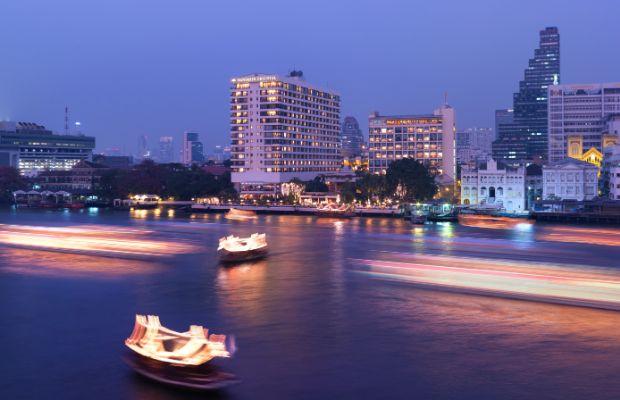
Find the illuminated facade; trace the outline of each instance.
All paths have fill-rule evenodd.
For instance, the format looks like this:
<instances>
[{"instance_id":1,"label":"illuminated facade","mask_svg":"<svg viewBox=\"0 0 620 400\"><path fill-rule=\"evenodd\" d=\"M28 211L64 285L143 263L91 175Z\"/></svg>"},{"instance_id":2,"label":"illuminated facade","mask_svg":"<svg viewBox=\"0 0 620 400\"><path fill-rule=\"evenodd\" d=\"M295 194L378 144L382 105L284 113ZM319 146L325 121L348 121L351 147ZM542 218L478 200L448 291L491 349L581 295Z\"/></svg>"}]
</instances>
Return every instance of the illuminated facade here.
<instances>
[{"instance_id":1,"label":"illuminated facade","mask_svg":"<svg viewBox=\"0 0 620 400\"><path fill-rule=\"evenodd\" d=\"M199 138L199 134L195 132L185 132L183 135L182 149L181 152L182 163L186 165L201 163L204 161L204 151L202 142L200 142Z\"/></svg>"},{"instance_id":2,"label":"illuminated facade","mask_svg":"<svg viewBox=\"0 0 620 400\"><path fill-rule=\"evenodd\" d=\"M289 76L257 74L238 77L231 80L230 109L232 180L244 193L244 188L252 187L260 192L257 188L287 182L294 178L310 180L321 174L337 171L341 166L340 141L340 97L336 93L319 89L305 82L300 71L293 71Z\"/></svg>"},{"instance_id":3,"label":"illuminated facade","mask_svg":"<svg viewBox=\"0 0 620 400\"><path fill-rule=\"evenodd\" d=\"M593 199L598 193L598 168L590 163L569 158L543 166L543 200L564 199L568 199L580 201Z\"/></svg>"},{"instance_id":4,"label":"illuminated facade","mask_svg":"<svg viewBox=\"0 0 620 400\"><path fill-rule=\"evenodd\" d=\"M356 157L361 157L363 152L364 138L356 118L349 116L344 119L342 126L341 142L342 144L342 155L349 163L354 162Z\"/></svg>"},{"instance_id":5,"label":"illuminated facade","mask_svg":"<svg viewBox=\"0 0 620 400\"><path fill-rule=\"evenodd\" d=\"M525 199L525 169L521 167L514 169L498 169L497 164L493 159L489 159L486 164L486 168L472 168L464 165L461 174L461 204L482 208L496 209L509 213L522 213L526 210Z\"/></svg>"},{"instance_id":6,"label":"illuminated facade","mask_svg":"<svg viewBox=\"0 0 620 400\"><path fill-rule=\"evenodd\" d=\"M497 139L493 144L493 159L502 160L504 164L517 165L528 161L547 158L548 150L548 130L547 126L548 88L560 82L560 36L557 27L548 27L539 32L539 47L535 49L533 57L529 59L528 65L524 72L524 79L519 82L519 91L513 94L513 121L499 122L497 133Z\"/></svg>"},{"instance_id":7,"label":"illuminated facade","mask_svg":"<svg viewBox=\"0 0 620 400\"><path fill-rule=\"evenodd\" d=\"M82 135L57 135L48 130L43 126L37 124L24 122L0 122L0 147L11 148L18 153L17 166L22 175L36 175L43 170L69 170L81 160L91 160L93 150L95 146L95 138Z\"/></svg>"},{"instance_id":8,"label":"illuminated facade","mask_svg":"<svg viewBox=\"0 0 620 400\"><path fill-rule=\"evenodd\" d=\"M455 176L455 116L454 109L448 105L444 105L432 114L419 115L382 116L375 112L369 116L369 171L376 174L385 173L389 165L392 161L404 158L412 158L428 166L434 175L444 174L453 181Z\"/></svg>"},{"instance_id":9,"label":"illuminated facade","mask_svg":"<svg viewBox=\"0 0 620 400\"><path fill-rule=\"evenodd\" d=\"M620 114L620 83L607 83L603 84L577 84L557 85L549 88L549 116L548 120L549 130L549 160L553 162L560 161L568 157L585 160L584 153L594 149L601 155L605 146L606 133L617 134L617 128L611 128L617 120L616 115Z\"/></svg>"}]
</instances>

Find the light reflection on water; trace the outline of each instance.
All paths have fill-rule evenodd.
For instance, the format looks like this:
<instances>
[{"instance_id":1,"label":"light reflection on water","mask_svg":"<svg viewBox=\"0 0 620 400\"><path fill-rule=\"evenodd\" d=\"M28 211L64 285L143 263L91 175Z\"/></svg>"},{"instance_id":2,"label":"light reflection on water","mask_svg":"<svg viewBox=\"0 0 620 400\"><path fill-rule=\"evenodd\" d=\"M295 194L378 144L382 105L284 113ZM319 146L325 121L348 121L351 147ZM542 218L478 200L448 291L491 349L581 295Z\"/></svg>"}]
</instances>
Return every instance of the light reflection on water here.
<instances>
[{"instance_id":1,"label":"light reflection on water","mask_svg":"<svg viewBox=\"0 0 620 400\"><path fill-rule=\"evenodd\" d=\"M195 250L166 257L154 257L139 261L39 250L7 249L0 259L0 274L0 321L7 343L20 343L28 336L30 346L9 346L10 370L0 372L13 378L4 389L9 397L41 398L52 392L64 397L168 399L187 396L134 377L122 364L123 343L136 312L158 313L174 327L200 323L211 329L236 335L239 352L221 365L237 374L243 383L215 396L233 399L256 398L274 399L359 398L431 398L436 399L571 398L620 399L620 381L613 376L620 368L620 313L600 310L430 290L403 283L378 280L350 272L370 261L429 264L439 259L453 266L475 260L490 269L495 261L511 272L536 268L531 261L562 270L567 264L606 267L608 276L616 276L618 249L608 245L554 241L536 242L537 237L554 231L545 226L534 226L531 231L470 228L452 224L429 224L416 227L402 220L376 219L331 220L306 216L265 215L246 224L224 219L218 214L194 214L169 220L166 211L157 216L151 211L127 218L126 214L68 214L65 227L96 221L106 226L115 223L117 230L148 232L147 237L165 243L189 243ZM218 265L215 251L218 238L227 234L244 235L266 231L270 247L269 259L228 267ZM59 214L32 214L36 222L49 227ZM592 270L572 270L571 279L577 281L590 277ZM597 269L597 277L602 278L605 270Z\"/></svg>"}]
</instances>

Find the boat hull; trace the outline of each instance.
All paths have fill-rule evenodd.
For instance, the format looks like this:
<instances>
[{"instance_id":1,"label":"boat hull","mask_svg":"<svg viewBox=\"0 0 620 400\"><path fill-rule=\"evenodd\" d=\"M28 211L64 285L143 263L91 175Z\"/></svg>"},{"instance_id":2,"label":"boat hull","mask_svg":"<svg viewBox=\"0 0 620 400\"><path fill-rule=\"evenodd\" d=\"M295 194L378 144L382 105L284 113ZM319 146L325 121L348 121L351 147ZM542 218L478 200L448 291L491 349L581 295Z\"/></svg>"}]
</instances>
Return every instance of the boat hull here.
<instances>
[{"instance_id":1,"label":"boat hull","mask_svg":"<svg viewBox=\"0 0 620 400\"><path fill-rule=\"evenodd\" d=\"M354 214L353 212L347 212L327 211L318 211L314 214L318 217L327 218L341 218L346 219L351 218L355 215Z\"/></svg>"},{"instance_id":2,"label":"boat hull","mask_svg":"<svg viewBox=\"0 0 620 400\"><path fill-rule=\"evenodd\" d=\"M174 366L133 354L129 354L124 357L125 363L137 373L141 376L159 383L174 387L192 390L217 390L240 382L233 374L222 371L211 365L206 365L187 367Z\"/></svg>"},{"instance_id":3,"label":"boat hull","mask_svg":"<svg viewBox=\"0 0 620 400\"><path fill-rule=\"evenodd\" d=\"M267 256L268 251L268 247L264 246L259 248L246 251L231 252L225 249L218 250L219 257L221 262L226 263L232 263L253 260L263 258Z\"/></svg>"}]
</instances>

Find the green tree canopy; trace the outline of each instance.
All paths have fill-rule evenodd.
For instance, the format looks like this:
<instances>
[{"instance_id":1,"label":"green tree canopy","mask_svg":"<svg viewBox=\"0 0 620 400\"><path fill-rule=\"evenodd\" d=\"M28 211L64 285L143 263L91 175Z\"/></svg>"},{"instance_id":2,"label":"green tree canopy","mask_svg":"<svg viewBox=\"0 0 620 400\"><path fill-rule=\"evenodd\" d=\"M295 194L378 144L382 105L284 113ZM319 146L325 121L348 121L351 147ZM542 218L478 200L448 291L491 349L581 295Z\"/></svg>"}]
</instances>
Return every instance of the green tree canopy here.
<instances>
[{"instance_id":1,"label":"green tree canopy","mask_svg":"<svg viewBox=\"0 0 620 400\"><path fill-rule=\"evenodd\" d=\"M28 185L27 181L21 176L16 168L5 166L0 166L0 203L11 203L13 198L12 191L27 189Z\"/></svg>"},{"instance_id":2,"label":"green tree canopy","mask_svg":"<svg viewBox=\"0 0 620 400\"><path fill-rule=\"evenodd\" d=\"M386 182L389 193L398 200L407 202L424 201L431 199L437 193L437 186L427 167L415 160L410 158L405 158L395 161L390 164L386 173Z\"/></svg>"}]
</instances>

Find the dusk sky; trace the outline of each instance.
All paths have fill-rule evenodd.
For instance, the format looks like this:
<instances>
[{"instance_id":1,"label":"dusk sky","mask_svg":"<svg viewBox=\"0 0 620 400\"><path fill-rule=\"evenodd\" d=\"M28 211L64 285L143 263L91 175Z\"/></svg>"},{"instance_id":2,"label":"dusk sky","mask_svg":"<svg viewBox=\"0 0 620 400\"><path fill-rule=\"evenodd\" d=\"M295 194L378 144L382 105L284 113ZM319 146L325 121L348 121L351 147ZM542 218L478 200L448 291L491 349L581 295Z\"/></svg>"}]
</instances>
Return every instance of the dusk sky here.
<instances>
[{"instance_id":1,"label":"dusk sky","mask_svg":"<svg viewBox=\"0 0 620 400\"><path fill-rule=\"evenodd\" d=\"M385 114L429 113L443 101L443 93L448 91L448 102L456 108L458 129L476 126L493 126L493 110L508 107L538 40L538 31L547 26L558 26L561 37L561 82L578 83L620 81L620 36L620 1L461 1L307 1L109 0L96 2L80 0L3 0L1 15L2 61L0 65L0 119L38 122L60 133L63 129L64 105L70 106L72 120L82 121L83 132L96 137L98 151L118 145L128 153L135 152L139 135L147 134L152 146L163 135L175 136L176 146L183 130L199 131L208 151L216 144L228 145L229 79L233 76L257 72L286 74L292 68L301 69L309 82L339 92L342 97L342 117L353 114L360 122L366 134L368 113L375 109Z\"/></svg>"}]
</instances>

